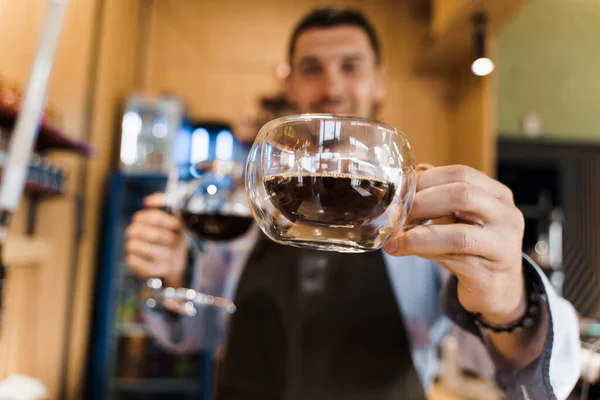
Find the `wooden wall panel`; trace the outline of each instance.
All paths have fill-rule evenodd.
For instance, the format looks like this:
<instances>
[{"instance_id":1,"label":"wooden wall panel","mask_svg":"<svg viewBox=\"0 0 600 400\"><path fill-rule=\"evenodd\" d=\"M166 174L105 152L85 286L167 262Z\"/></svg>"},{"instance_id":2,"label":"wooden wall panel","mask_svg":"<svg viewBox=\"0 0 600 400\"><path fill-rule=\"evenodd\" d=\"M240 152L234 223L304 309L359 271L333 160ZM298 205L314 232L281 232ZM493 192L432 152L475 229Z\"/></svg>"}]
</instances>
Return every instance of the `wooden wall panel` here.
<instances>
[{"instance_id":1,"label":"wooden wall panel","mask_svg":"<svg viewBox=\"0 0 600 400\"><path fill-rule=\"evenodd\" d=\"M452 75L455 85L455 89L451 98L450 106L452 115L452 149L454 162L471 166L480 170L490 175L494 175L495 163L495 109L495 74L484 77L478 77L471 73L468 65L465 65L463 71Z\"/></svg>"},{"instance_id":2,"label":"wooden wall panel","mask_svg":"<svg viewBox=\"0 0 600 400\"><path fill-rule=\"evenodd\" d=\"M77 264L78 272L73 292L74 297L69 346L68 385L68 393L71 399L80 399L87 359L97 262L97 252L104 197L108 175L114 166L115 152L120 137L119 124L124 101L134 88L135 80L134 74L138 43L138 23L143 2L136 0L102 0L100 27L95 70L91 76L91 111L89 128L91 132L90 142L97 150L86 171L85 192L84 236L81 241Z\"/></svg>"},{"instance_id":3,"label":"wooden wall panel","mask_svg":"<svg viewBox=\"0 0 600 400\"><path fill-rule=\"evenodd\" d=\"M52 260L36 269L36 279L25 277L32 270L15 272L14 281L9 276L7 292L15 295L15 306L23 305L23 290L26 280L31 280L31 290L35 291L37 306L23 314L22 318L32 318L37 328L33 333L16 332L28 340L19 342L10 350L24 358L7 372L22 372L42 380L49 389L51 399L57 398L61 389L64 362L65 339L67 331L67 314L73 290L68 284L76 247L75 239L75 183L78 177L79 163L75 156L57 154L52 156L53 161L68 169L69 185L65 196L41 202L36 223L36 238L45 241L52 250ZM85 119L88 67L90 61L91 27L93 20L93 10L97 0L70 1L48 89L48 100L63 113L63 128L74 136L82 136ZM40 31L48 2L44 0L0 0L0 28L3 33L0 37L0 74L25 86L28 79L32 61L39 39ZM11 226L11 236L24 232L24 210L20 209L16 217L22 223Z\"/></svg>"},{"instance_id":4,"label":"wooden wall panel","mask_svg":"<svg viewBox=\"0 0 600 400\"><path fill-rule=\"evenodd\" d=\"M444 34L455 18L467 4L469 0L432 0L431 33L432 39L438 38Z\"/></svg>"},{"instance_id":5,"label":"wooden wall panel","mask_svg":"<svg viewBox=\"0 0 600 400\"><path fill-rule=\"evenodd\" d=\"M96 0L70 1L62 32L57 48L54 65L48 88L48 98L63 114L63 126L71 135L79 137L83 134L82 130L84 114L88 65L90 53L92 12ZM40 32L48 1L44 0L0 0L0 25L2 33L0 37L0 74L18 82L24 86L28 79L35 51L39 40Z\"/></svg>"}]
</instances>

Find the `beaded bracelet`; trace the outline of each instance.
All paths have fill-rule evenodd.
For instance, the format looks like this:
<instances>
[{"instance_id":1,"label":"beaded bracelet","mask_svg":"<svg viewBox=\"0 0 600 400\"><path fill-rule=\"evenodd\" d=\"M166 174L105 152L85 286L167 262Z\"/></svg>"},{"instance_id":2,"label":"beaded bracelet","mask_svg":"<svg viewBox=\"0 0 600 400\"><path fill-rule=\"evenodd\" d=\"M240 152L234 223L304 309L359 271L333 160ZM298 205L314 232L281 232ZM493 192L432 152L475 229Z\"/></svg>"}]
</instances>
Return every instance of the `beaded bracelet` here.
<instances>
[{"instance_id":1,"label":"beaded bracelet","mask_svg":"<svg viewBox=\"0 0 600 400\"><path fill-rule=\"evenodd\" d=\"M484 321L480 313L473 314L474 324L481 328L496 333L512 333L515 331L533 327L541 313L542 302L545 298L545 292L539 276L534 272L528 274L525 268L525 281L527 297L527 305L525 314L515 322L504 326L491 324ZM536 274L535 277L531 275Z\"/></svg>"}]
</instances>

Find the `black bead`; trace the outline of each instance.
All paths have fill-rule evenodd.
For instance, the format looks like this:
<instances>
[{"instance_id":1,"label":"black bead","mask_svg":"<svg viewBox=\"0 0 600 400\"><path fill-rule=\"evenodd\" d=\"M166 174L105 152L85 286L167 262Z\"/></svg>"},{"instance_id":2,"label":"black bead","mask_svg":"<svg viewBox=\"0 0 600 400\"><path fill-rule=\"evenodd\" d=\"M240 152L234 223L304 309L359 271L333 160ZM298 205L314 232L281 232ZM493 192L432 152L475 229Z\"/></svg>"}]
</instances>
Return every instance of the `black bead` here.
<instances>
[{"instance_id":1,"label":"black bead","mask_svg":"<svg viewBox=\"0 0 600 400\"><path fill-rule=\"evenodd\" d=\"M531 328L534 324L534 320L530 317L525 317L527 318L524 318L522 323L523 327L527 328Z\"/></svg>"},{"instance_id":2,"label":"black bead","mask_svg":"<svg viewBox=\"0 0 600 400\"><path fill-rule=\"evenodd\" d=\"M536 293L531 293L529 296L529 300L532 302L539 302L539 295Z\"/></svg>"},{"instance_id":3,"label":"black bead","mask_svg":"<svg viewBox=\"0 0 600 400\"><path fill-rule=\"evenodd\" d=\"M529 315L534 316L540 315L539 314L540 310L538 306L532 305L529 309Z\"/></svg>"}]
</instances>

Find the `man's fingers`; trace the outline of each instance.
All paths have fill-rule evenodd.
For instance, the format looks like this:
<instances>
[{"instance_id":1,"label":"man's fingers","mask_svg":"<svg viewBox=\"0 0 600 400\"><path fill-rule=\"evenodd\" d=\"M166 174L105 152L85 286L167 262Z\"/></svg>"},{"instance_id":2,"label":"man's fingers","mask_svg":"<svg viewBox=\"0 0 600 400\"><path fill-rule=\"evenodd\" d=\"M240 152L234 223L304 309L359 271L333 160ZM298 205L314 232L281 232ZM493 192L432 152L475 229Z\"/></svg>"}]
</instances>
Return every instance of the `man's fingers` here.
<instances>
[{"instance_id":1,"label":"man's fingers","mask_svg":"<svg viewBox=\"0 0 600 400\"><path fill-rule=\"evenodd\" d=\"M158 272L154 262L148 260L136 254L128 254L125 259L125 263L128 268L136 275L141 278L161 277Z\"/></svg>"},{"instance_id":2,"label":"man's fingers","mask_svg":"<svg viewBox=\"0 0 600 400\"><path fill-rule=\"evenodd\" d=\"M497 254L497 242L499 238L489 230L466 224L457 223L455 224L418 226L401 234L391 237L385 245L385 249L389 254L398 256L415 255L430 259L437 259L449 255L465 255L478 256L492 261L499 259L501 255Z\"/></svg>"},{"instance_id":3,"label":"man's fingers","mask_svg":"<svg viewBox=\"0 0 600 400\"><path fill-rule=\"evenodd\" d=\"M132 255L147 261L153 261L154 259L152 245L145 241L139 240L128 240L125 245L126 255Z\"/></svg>"},{"instance_id":4,"label":"man's fingers","mask_svg":"<svg viewBox=\"0 0 600 400\"><path fill-rule=\"evenodd\" d=\"M182 229L182 225L178 218L166 212L156 209L145 209L147 210L142 210L135 213L132 219L132 222L144 225L149 225L157 227L169 229L175 231Z\"/></svg>"},{"instance_id":5,"label":"man's fingers","mask_svg":"<svg viewBox=\"0 0 600 400\"><path fill-rule=\"evenodd\" d=\"M494 284L493 279L491 275L495 272L504 272L503 268L498 268L498 263L494 263L493 261L485 260L481 257L476 256L454 255L447 255L441 257L436 260L454 274L460 274L462 279L476 279L480 281L485 281L490 284ZM467 266L479 265L479 268L471 268ZM483 265L488 265L488 268L483 267Z\"/></svg>"},{"instance_id":6,"label":"man's fingers","mask_svg":"<svg viewBox=\"0 0 600 400\"><path fill-rule=\"evenodd\" d=\"M167 258L169 253L171 250L170 248L163 245L157 245L151 244L145 241L139 240L128 240L125 247L127 254L132 254L149 261L163 260Z\"/></svg>"},{"instance_id":7,"label":"man's fingers","mask_svg":"<svg viewBox=\"0 0 600 400\"><path fill-rule=\"evenodd\" d=\"M417 185L417 192L431 187L450 183L459 182L469 183L478 186L500 200L509 205L514 203L512 191L505 185L491 178L485 174L473 168L461 165L453 165L449 166L438 167L425 170L420 173Z\"/></svg>"},{"instance_id":8,"label":"man's fingers","mask_svg":"<svg viewBox=\"0 0 600 400\"><path fill-rule=\"evenodd\" d=\"M146 242L137 240L129 240L126 244L126 259L133 257L134 264L139 268L143 269L145 273L152 274L163 273L166 271L159 271L161 265L169 265L169 258L172 250L167 247L158 245L152 245ZM143 260L143 264L139 263ZM130 268L133 268L129 265Z\"/></svg>"},{"instance_id":9,"label":"man's fingers","mask_svg":"<svg viewBox=\"0 0 600 400\"><path fill-rule=\"evenodd\" d=\"M164 193L160 192L156 193L154 193L144 198L144 206L148 208L161 208L165 206L166 204L166 197Z\"/></svg>"},{"instance_id":10,"label":"man's fingers","mask_svg":"<svg viewBox=\"0 0 600 400\"><path fill-rule=\"evenodd\" d=\"M463 182L454 182L425 188L416 193L415 200L408 219L407 225L414 221L435 219L446 216L455 216L478 225L497 223L500 214L497 209L504 209L506 206L499 200L491 195L480 187L475 185Z\"/></svg>"},{"instance_id":11,"label":"man's fingers","mask_svg":"<svg viewBox=\"0 0 600 400\"><path fill-rule=\"evenodd\" d=\"M154 245L166 246L167 247L172 247L176 245L181 241L183 237L182 233L167 229L139 224L131 224L126 230L126 238L129 240L138 240Z\"/></svg>"}]
</instances>

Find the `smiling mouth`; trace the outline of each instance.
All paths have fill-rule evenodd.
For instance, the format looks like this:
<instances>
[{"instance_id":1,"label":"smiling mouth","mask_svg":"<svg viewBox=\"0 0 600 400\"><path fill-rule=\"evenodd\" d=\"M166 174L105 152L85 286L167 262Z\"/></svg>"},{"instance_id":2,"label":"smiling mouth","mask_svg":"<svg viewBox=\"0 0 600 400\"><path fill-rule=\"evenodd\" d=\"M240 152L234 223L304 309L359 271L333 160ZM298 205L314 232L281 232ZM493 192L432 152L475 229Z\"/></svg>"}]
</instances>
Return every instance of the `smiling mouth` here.
<instances>
[{"instance_id":1,"label":"smiling mouth","mask_svg":"<svg viewBox=\"0 0 600 400\"><path fill-rule=\"evenodd\" d=\"M347 113L348 111L347 107L343 104L328 104L317 107L317 111L320 112L335 114Z\"/></svg>"}]
</instances>

